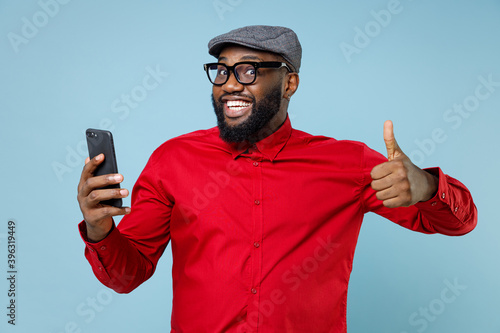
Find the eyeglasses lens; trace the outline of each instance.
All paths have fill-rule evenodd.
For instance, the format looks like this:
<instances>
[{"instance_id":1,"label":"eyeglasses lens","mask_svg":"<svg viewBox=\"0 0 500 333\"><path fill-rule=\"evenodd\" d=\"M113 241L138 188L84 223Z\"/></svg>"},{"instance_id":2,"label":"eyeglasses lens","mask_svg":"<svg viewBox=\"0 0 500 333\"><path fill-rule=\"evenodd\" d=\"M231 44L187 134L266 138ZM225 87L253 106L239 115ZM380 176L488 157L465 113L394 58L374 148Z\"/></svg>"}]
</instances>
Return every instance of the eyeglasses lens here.
<instances>
[{"instance_id":1,"label":"eyeglasses lens","mask_svg":"<svg viewBox=\"0 0 500 333\"><path fill-rule=\"evenodd\" d=\"M236 65L235 71L237 78L239 82L244 84L248 84L253 82L255 78L255 73L256 71L254 66L249 64L241 64L237 66Z\"/></svg>"},{"instance_id":2,"label":"eyeglasses lens","mask_svg":"<svg viewBox=\"0 0 500 333\"><path fill-rule=\"evenodd\" d=\"M254 66L250 64L238 64L234 69L235 76L238 81L243 84L248 84L252 83L255 79L256 70ZM213 65L209 66L208 71L210 80L214 84L224 84L228 80L229 72L228 67L218 64L220 65Z\"/></svg>"}]
</instances>

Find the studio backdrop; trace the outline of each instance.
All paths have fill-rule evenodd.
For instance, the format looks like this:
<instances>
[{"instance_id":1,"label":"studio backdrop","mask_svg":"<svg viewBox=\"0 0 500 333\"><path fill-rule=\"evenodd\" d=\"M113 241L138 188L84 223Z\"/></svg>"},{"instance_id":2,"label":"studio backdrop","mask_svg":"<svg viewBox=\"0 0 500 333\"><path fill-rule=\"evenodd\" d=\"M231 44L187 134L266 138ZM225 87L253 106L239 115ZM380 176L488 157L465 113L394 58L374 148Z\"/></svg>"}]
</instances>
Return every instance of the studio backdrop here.
<instances>
[{"instance_id":1,"label":"studio backdrop","mask_svg":"<svg viewBox=\"0 0 500 333\"><path fill-rule=\"evenodd\" d=\"M210 38L245 25L264 24L290 27L298 34L303 50L299 89L290 102L289 115L293 127L313 134L363 142L385 155L382 132L384 120L392 119L399 146L421 168L437 166L469 187L479 212L478 228L461 238L412 232L371 213L365 217L357 246L348 294L347 319L349 333L500 333L500 227L498 211L500 120L500 1L496 0L408 0L318 1L210 0L162 1L0 0L0 277L0 332L69 332L169 332L172 300L171 250L168 246L153 277L128 295L118 294L99 283L84 256L84 245L76 228L82 217L76 198L78 183L87 153L85 130L92 127L113 131L119 170L125 177L122 186L130 190L154 149L172 137L217 125L210 98L212 88L201 65L214 60L206 50Z\"/></svg>"}]
</instances>

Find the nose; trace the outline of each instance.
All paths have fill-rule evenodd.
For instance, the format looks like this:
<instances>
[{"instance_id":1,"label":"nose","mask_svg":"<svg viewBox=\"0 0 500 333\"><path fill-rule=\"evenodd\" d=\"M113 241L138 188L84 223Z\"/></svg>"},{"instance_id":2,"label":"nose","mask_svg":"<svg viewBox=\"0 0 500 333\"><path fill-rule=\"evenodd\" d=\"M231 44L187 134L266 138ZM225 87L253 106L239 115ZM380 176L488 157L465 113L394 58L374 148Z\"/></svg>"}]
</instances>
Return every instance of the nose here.
<instances>
[{"instance_id":1,"label":"nose","mask_svg":"<svg viewBox=\"0 0 500 333\"><path fill-rule=\"evenodd\" d=\"M240 83L238 82L233 71L230 71L228 80L227 81L222 87L223 91L229 93L242 91L245 87Z\"/></svg>"}]
</instances>

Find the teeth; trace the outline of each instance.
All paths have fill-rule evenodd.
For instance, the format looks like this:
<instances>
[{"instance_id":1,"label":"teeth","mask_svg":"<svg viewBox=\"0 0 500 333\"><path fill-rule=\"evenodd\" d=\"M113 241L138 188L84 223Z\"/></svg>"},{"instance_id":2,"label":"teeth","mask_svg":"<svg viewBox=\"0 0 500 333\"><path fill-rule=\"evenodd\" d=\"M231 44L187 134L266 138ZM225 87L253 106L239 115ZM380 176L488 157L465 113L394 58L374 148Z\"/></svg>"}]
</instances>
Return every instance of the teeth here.
<instances>
[{"instance_id":1,"label":"teeth","mask_svg":"<svg viewBox=\"0 0 500 333\"><path fill-rule=\"evenodd\" d=\"M231 108L236 108L241 109L247 107L251 105L252 104L241 100L237 100L235 101L227 101L227 106Z\"/></svg>"}]
</instances>

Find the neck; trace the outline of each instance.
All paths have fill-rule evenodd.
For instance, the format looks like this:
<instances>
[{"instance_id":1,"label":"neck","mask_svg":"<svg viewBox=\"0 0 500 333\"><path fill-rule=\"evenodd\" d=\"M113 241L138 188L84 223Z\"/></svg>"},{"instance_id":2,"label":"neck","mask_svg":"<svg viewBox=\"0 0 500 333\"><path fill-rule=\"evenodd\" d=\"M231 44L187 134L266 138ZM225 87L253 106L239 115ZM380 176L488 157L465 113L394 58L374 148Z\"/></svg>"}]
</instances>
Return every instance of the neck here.
<instances>
[{"instance_id":1,"label":"neck","mask_svg":"<svg viewBox=\"0 0 500 333\"><path fill-rule=\"evenodd\" d=\"M257 133L249 139L249 142L253 144L254 143L264 139L272 134L278 130L285 121L287 117L287 110L283 107L268 123L268 124Z\"/></svg>"}]
</instances>

